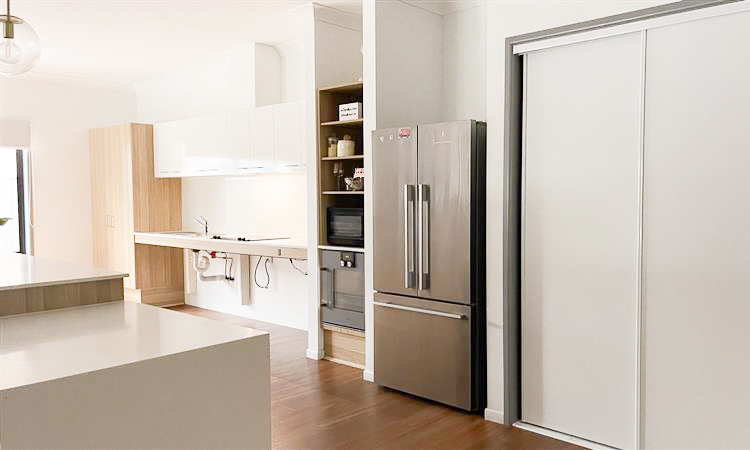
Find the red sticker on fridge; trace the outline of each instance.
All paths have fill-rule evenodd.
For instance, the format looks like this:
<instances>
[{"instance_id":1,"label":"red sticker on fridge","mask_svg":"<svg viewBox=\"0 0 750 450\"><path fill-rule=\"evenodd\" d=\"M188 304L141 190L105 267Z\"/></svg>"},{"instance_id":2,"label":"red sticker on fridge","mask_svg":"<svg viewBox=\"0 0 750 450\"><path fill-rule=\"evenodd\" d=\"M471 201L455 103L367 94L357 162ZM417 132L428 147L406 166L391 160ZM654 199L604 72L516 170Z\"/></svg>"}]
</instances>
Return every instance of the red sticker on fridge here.
<instances>
[{"instance_id":1,"label":"red sticker on fridge","mask_svg":"<svg viewBox=\"0 0 750 450\"><path fill-rule=\"evenodd\" d=\"M399 131L399 137L409 137L411 134L411 129L409 128L400 128Z\"/></svg>"}]
</instances>

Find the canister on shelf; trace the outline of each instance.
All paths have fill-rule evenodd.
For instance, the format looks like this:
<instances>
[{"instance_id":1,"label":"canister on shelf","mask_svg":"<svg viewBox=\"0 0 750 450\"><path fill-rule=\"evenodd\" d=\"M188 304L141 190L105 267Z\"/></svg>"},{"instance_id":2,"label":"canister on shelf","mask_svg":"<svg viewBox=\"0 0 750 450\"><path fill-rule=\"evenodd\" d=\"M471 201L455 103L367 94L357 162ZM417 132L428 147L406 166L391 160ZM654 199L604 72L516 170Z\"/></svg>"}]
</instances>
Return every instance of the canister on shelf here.
<instances>
[{"instance_id":1,"label":"canister on shelf","mask_svg":"<svg viewBox=\"0 0 750 450\"><path fill-rule=\"evenodd\" d=\"M332 135L328 137L328 143L327 156L330 157L336 157L337 155L337 147L338 139L336 135Z\"/></svg>"},{"instance_id":2,"label":"canister on shelf","mask_svg":"<svg viewBox=\"0 0 750 450\"><path fill-rule=\"evenodd\" d=\"M355 143L352 139L348 134L343 137L343 139L338 141L337 146L337 157L349 156L353 156L355 153Z\"/></svg>"}]
</instances>

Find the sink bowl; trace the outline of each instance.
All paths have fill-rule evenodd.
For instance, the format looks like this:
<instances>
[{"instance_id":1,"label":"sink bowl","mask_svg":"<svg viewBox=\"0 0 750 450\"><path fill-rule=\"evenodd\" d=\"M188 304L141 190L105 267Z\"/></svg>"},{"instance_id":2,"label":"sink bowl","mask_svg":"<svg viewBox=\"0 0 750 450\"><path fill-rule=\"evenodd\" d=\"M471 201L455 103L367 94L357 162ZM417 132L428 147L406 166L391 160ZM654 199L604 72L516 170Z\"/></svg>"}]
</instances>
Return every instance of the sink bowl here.
<instances>
[{"instance_id":1,"label":"sink bowl","mask_svg":"<svg viewBox=\"0 0 750 450\"><path fill-rule=\"evenodd\" d=\"M190 231L164 231L160 232L153 232L156 234L162 234L173 235L189 237L194 237L201 236L201 234L199 233L194 232Z\"/></svg>"}]
</instances>

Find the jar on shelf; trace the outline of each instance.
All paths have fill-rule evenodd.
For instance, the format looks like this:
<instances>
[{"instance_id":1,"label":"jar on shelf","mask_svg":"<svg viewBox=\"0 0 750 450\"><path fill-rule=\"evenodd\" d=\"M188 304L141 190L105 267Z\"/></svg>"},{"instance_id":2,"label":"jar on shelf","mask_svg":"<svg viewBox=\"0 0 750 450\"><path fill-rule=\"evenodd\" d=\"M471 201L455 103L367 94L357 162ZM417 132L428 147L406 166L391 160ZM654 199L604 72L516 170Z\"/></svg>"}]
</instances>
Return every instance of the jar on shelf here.
<instances>
[{"instance_id":1,"label":"jar on shelf","mask_svg":"<svg viewBox=\"0 0 750 450\"><path fill-rule=\"evenodd\" d=\"M328 137L328 141L327 156L330 157L336 157L338 152L337 147L338 140L337 136L333 135L332 135Z\"/></svg>"},{"instance_id":2,"label":"jar on shelf","mask_svg":"<svg viewBox=\"0 0 750 450\"><path fill-rule=\"evenodd\" d=\"M338 141L337 146L337 157L353 156L355 153L355 143L352 139L350 135L346 134L343 139Z\"/></svg>"}]
</instances>

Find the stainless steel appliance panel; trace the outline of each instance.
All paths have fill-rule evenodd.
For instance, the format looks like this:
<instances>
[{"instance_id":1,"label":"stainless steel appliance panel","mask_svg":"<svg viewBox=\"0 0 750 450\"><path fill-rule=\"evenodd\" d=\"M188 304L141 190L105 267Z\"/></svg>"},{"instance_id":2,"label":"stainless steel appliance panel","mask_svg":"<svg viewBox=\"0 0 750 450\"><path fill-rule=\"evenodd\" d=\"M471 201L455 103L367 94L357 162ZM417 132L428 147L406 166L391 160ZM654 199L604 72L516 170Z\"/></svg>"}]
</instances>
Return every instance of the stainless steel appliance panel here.
<instances>
[{"instance_id":1,"label":"stainless steel appliance panel","mask_svg":"<svg viewBox=\"0 0 750 450\"><path fill-rule=\"evenodd\" d=\"M375 371L375 380L377 384L468 410L473 407L472 402L471 321L472 308L468 306L376 293L374 309L375 339L374 345Z\"/></svg>"},{"instance_id":2,"label":"stainless steel appliance panel","mask_svg":"<svg viewBox=\"0 0 750 450\"><path fill-rule=\"evenodd\" d=\"M417 274L420 297L467 304L471 303L470 269L471 191L471 169L474 122L470 120L418 126L418 177L417 193L418 263Z\"/></svg>"},{"instance_id":3,"label":"stainless steel appliance panel","mask_svg":"<svg viewBox=\"0 0 750 450\"><path fill-rule=\"evenodd\" d=\"M357 329L364 330L365 323L364 312L364 274L365 262L363 253L334 251L325 250L321 252L321 296L321 318L323 322ZM342 266L342 261L351 262L351 267Z\"/></svg>"},{"instance_id":4,"label":"stainless steel appliance panel","mask_svg":"<svg viewBox=\"0 0 750 450\"><path fill-rule=\"evenodd\" d=\"M417 166L417 127L405 127L374 131L372 140L373 152L373 169L374 243L374 286L376 290L398 294L417 295L416 284L416 246L415 213Z\"/></svg>"}]
</instances>

